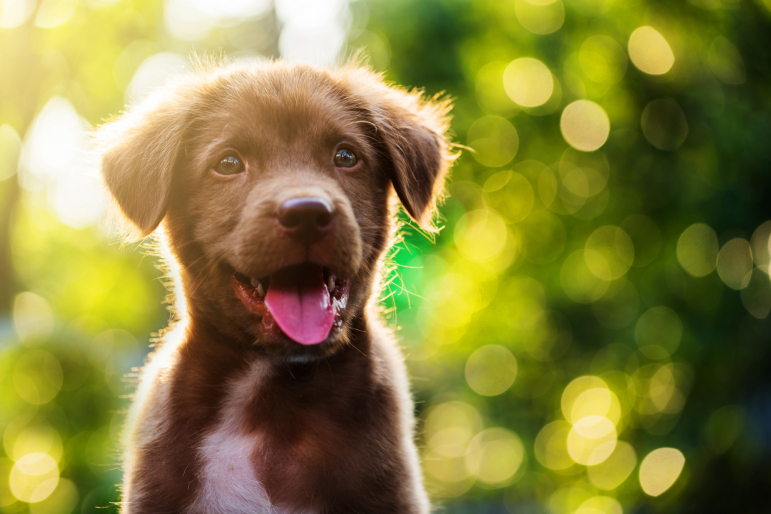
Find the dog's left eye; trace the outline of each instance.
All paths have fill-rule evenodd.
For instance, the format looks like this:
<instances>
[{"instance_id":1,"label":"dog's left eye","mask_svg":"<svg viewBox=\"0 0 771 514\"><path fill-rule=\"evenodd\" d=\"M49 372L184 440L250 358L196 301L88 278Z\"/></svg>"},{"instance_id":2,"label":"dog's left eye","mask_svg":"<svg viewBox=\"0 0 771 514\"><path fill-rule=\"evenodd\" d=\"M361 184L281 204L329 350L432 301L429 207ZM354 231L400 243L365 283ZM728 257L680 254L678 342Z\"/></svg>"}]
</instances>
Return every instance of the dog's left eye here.
<instances>
[{"instance_id":1,"label":"dog's left eye","mask_svg":"<svg viewBox=\"0 0 771 514\"><path fill-rule=\"evenodd\" d=\"M245 167L242 161L237 157L233 155L228 155L219 162L215 168L218 173L224 175L232 175L240 173L244 171Z\"/></svg>"},{"instance_id":2,"label":"dog's left eye","mask_svg":"<svg viewBox=\"0 0 771 514\"><path fill-rule=\"evenodd\" d=\"M358 161L357 157L351 150L347 149L339 149L334 158L334 162L336 167L345 168L351 168L355 166Z\"/></svg>"}]
</instances>

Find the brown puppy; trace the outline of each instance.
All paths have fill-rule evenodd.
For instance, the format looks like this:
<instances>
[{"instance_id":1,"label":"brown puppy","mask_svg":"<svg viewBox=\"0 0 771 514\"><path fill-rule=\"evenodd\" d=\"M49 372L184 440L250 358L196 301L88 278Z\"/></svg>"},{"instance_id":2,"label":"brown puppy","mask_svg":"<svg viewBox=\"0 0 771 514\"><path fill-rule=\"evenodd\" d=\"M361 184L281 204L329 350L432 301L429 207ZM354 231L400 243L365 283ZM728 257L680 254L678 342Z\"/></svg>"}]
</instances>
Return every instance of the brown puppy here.
<instances>
[{"instance_id":1,"label":"brown puppy","mask_svg":"<svg viewBox=\"0 0 771 514\"><path fill-rule=\"evenodd\" d=\"M413 407L402 357L394 340L377 318L377 291L381 260L390 243L395 195L413 218L426 227L451 160L446 137L448 106L386 85L378 76L355 65L332 71L306 66L267 62L259 65L211 66L170 86L98 131L102 174L119 207L141 236L159 230L177 281L180 324L168 334L143 372L128 422L125 456L122 512L127 513L426 513L429 509L413 439Z\"/></svg>"}]
</instances>

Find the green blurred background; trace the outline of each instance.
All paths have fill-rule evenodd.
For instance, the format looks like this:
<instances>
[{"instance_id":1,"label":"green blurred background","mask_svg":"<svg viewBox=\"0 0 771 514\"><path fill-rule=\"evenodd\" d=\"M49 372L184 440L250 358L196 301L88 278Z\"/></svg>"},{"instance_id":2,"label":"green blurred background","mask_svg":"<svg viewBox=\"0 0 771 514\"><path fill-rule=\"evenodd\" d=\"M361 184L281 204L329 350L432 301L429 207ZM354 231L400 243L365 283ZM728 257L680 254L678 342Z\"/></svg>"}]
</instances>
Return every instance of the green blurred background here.
<instances>
[{"instance_id":1,"label":"green blurred background","mask_svg":"<svg viewBox=\"0 0 771 514\"><path fill-rule=\"evenodd\" d=\"M120 478L116 449L128 396L153 336L168 320L164 279L142 244L123 248L104 214L106 200L88 158L89 130L177 73L186 73L191 52L223 53L238 60L275 57L329 64L365 47L372 66L396 83L454 97L453 139L466 147L454 169L440 217L441 231L433 242L406 223L393 255L393 272L383 292L384 314L402 338L418 404L419 440L428 487L443 510L450 513L588 514L768 512L771 508L771 343L769 266L771 219L771 0L355 0L1 0L0 5L0 491L0 513L115 512Z\"/></svg>"}]
</instances>

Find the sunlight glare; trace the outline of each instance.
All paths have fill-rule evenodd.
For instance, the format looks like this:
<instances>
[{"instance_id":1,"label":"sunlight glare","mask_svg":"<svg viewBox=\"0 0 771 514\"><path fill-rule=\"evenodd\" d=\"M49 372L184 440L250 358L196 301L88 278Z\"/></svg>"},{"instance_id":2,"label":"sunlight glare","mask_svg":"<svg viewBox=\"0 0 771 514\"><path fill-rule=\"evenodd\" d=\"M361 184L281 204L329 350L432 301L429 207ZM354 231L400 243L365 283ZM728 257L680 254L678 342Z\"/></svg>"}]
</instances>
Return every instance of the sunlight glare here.
<instances>
[{"instance_id":1,"label":"sunlight glare","mask_svg":"<svg viewBox=\"0 0 771 514\"><path fill-rule=\"evenodd\" d=\"M26 138L22 152L22 166L32 175L23 179L22 184L29 189L36 189L47 185L48 198L60 220L66 224L75 228L84 228L98 222L105 208L106 200L101 182L88 159L89 144L87 131L88 125L78 114L68 100L60 97L53 97L46 104L38 116Z\"/></svg>"},{"instance_id":2,"label":"sunlight glare","mask_svg":"<svg viewBox=\"0 0 771 514\"><path fill-rule=\"evenodd\" d=\"M350 14L346 0L277 0L275 6L277 18L284 24L279 40L279 50L284 58L291 61L305 62L322 65L332 65L337 58L344 45Z\"/></svg>"},{"instance_id":3,"label":"sunlight glare","mask_svg":"<svg viewBox=\"0 0 771 514\"><path fill-rule=\"evenodd\" d=\"M36 5L36 0L2 0L0 3L0 28L5 29L11 29L21 25L34 13Z\"/></svg>"}]
</instances>

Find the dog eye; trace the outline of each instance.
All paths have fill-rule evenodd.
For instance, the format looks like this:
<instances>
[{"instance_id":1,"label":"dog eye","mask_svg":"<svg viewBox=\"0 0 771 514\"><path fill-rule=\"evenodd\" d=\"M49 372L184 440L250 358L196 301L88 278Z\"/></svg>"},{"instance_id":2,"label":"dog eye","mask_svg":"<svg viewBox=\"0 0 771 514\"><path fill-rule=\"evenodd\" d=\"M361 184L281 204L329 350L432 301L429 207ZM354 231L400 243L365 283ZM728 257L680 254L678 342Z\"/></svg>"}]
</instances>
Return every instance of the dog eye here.
<instances>
[{"instance_id":1,"label":"dog eye","mask_svg":"<svg viewBox=\"0 0 771 514\"><path fill-rule=\"evenodd\" d=\"M334 159L334 163L336 167L345 168L351 168L355 166L358 161L357 157L351 150L345 149L339 149L335 155Z\"/></svg>"},{"instance_id":2,"label":"dog eye","mask_svg":"<svg viewBox=\"0 0 771 514\"><path fill-rule=\"evenodd\" d=\"M241 160L235 156L229 155L219 162L215 168L218 173L224 175L232 175L240 173L244 171L245 167Z\"/></svg>"}]
</instances>

